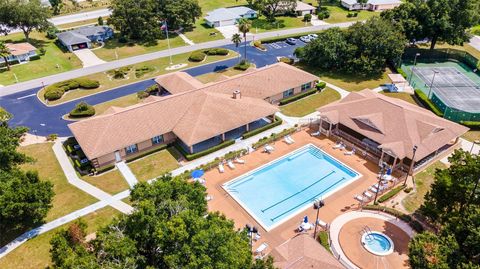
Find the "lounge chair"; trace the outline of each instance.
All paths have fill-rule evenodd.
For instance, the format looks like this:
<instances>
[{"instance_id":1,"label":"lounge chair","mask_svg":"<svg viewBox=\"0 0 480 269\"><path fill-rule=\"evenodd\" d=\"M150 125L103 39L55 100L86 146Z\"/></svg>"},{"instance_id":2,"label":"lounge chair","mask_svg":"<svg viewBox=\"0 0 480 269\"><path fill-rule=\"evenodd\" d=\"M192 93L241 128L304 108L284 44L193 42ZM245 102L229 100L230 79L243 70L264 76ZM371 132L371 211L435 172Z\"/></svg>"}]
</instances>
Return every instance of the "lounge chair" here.
<instances>
[{"instance_id":1,"label":"lounge chair","mask_svg":"<svg viewBox=\"0 0 480 269\"><path fill-rule=\"evenodd\" d=\"M351 148L353 149L350 151L348 151L344 152L344 155L348 155L348 156L356 154L355 153L355 148Z\"/></svg>"},{"instance_id":2,"label":"lounge chair","mask_svg":"<svg viewBox=\"0 0 480 269\"><path fill-rule=\"evenodd\" d=\"M224 173L225 172L224 167L222 163L221 162L218 166L218 169L220 173Z\"/></svg>"},{"instance_id":3,"label":"lounge chair","mask_svg":"<svg viewBox=\"0 0 480 269\"><path fill-rule=\"evenodd\" d=\"M319 219L317 219L317 224L322 227L326 229L328 225L327 223Z\"/></svg>"},{"instance_id":4,"label":"lounge chair","mask_svg":"<svg viewBox=\"0 0 480 269\"><path fill-rule=\"evenodd\" d=\"M287 138L289 137L285 136L284 137L285 144L286 143L289 145L293 144L294 142Z\"/></svg>"},{"instance_id":5,"label":"lounge chair","mask_svg":"<svg viewBox=\"0 0 480 269\"><path fill-rule=\"evenodd\" d=\"M245 160L239 158L235 158L234 162L235 161L237 163L241 164L245 164Z\"/></svg>"},{"instance_id":6,"label":"lounge chair","mask_svg":"<svg viewBox=\"0 0 480 269\"><path fill-rule=\"evenodd\" d=\"M257 241L261 239L261 235L258 233L256 233L253 239L255 241Z\"/></svg>"},{"instance_id":7,"label":"lounge chair","mask_svg":"<svg viewBox=\"0 0 480 269\"><path fill-rule=\"evenodd\" d=\"M366 191L362 193L364 194L363 195L369 199L372 199L373 197L373 196L370 192Z\"/></svg>"},{"instance_id":8,"label":"lounge chair","mask_svg":"<svg viewBox=\"0 0 480 269\"><path fill-rule=\"evenodd\" d=\"M346 146L342 143L344 142L338 142L331 148L336 149L344 149L345 147Z\"/></svg>"},{"instance_id":9,"label":"lounge chair","mask_svg":"<svg viewBox=\"0 0 480 269\"><path fill-rule=\"evenodd\" d=\"M315 132L314 132L309 135L313 136L318 136L322 133L319 131Z\"/></svg>"},{"instance_id":10,"label":"lounge chair","mask_svg":"<svg viewBox=\"0 0 480 269\"><path fill-rule=\"evenodd\" d=\"M265 144L264 152L271 153L273 150L274 152L274 150L273 146L271 146L267 144L266 146Z\"/></svg>"},{"instance_id":11,"label":"lounge chair","mask_svg":"<svg viewBox=\"0 0 480 269\"><path fill-rule=\"evenodd\" d=\"M235 169L235 167L234 163L230 160L227 161L227 166L231 169Z\"/></svg>"},{"instance_id":12,"label":"lounge chair","mask_svg":"<svg viewBox=\"0 0 480 269\"><path fill-rule=\"evenodd\" d=\"M360 195L356 195L354 198L360 202L363 202L361 203L366 202L367 202L365 198L364 197Z\"/></svg>"},{"instance_id":13,"label":"lounge chair","mask_svg":"<svg viewBox=\"0 0 480 269\"><path fill-rule=\"evenodd\" d=\"M208 195L205 197L206 201L210 201L213 200L213 196L209 195Z\"/></svg>"},{"instance_id":14,"label":"lounge chair","mask_svg":"<svg viewBox=\"0 0 480 269\"><path fill-rule=\"evenodd\" d=\"M255 250L255 254L260 254L267 249L269 245L265 242L263 243Z\"/></svg>"},{"instance_id":15,"label":"lounge chair","mask_svg":"<svg viewBox=\"0 0 480 269\"><path fill-rule=\"evenodd\" d=\"M290 141L292 142L290 143L295 143L295 140L290 136L292 135L287 135L286 138L287 139Z\"/></svg>"},{"instance_id":16,"label":"lounge chair","mask_svg":"<svg viewBox=\"0 0 480 269\"><path fill-rule=\"evenodd\" d=\"M371 186L369 189L371 192L376 193L379 191L375 186Z\"/></svg>"}]
</instances>

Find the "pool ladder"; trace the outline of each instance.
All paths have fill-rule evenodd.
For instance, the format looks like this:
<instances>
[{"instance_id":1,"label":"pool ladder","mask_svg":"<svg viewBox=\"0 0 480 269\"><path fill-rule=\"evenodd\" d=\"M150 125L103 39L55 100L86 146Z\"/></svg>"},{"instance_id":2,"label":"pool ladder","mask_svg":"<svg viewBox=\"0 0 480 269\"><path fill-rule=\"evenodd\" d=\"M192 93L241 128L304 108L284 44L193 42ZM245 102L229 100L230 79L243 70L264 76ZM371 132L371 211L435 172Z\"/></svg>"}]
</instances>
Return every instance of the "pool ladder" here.
<instances>
[{"instance_id":1,"label":"pool ladder","mask_svg":"<svg viewBox=\"0 0 480 269\"><path fill-rule=\"evenodd\" d=\"M371 229L367 226L363 226L365 227L362 229L362 232L367 234L367 238L368 236L371 241L373 239L371 235L372 233Z\"/></svg>"}]
</instances>

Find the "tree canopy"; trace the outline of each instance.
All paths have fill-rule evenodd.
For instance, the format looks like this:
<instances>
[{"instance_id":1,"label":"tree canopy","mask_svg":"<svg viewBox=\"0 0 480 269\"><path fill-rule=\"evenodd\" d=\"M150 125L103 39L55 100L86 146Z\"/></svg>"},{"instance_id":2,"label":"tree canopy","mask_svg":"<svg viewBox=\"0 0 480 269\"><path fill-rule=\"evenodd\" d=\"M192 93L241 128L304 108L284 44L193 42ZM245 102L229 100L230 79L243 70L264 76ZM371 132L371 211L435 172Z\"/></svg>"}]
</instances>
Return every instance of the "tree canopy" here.
<instances>
[{"instance_id":1,"label":"tree canopy","mask_svg":"<svg viewBox=\"0 0 480 269\"><path fill-rule=\"evenodd\" d=\"M391 10L384 11L381 16L386 19L393 21L399 27L400 27L410 41L413 42L427 38L431 41L431 49L433 49L438 41L444 41L451 45L461 45L469 39L469 29L479 23L480 15L480 0L407 0L401 5Z\"/></svg>"},{"instance_id":2,"label":"tree canopy","mask_svg":"<svg viewBox=\"0 0 480 269\"><path fill-rule=\"evenodd\" d=\"M167 175L160 178L152 184L144 183L137 184L130 194L135 210L131 215L120 217L99 231L95 240L88 242L84 241L85 234L81 224L74 224L74 227L56 234L51 241L52 246L51 251L54 268L198 268L270 268L272 261L265 263L254 263L251 256L249 242L246 232L234 230L234 223L218 213L207 213L205 188L198 183L192 184Z\"/></svg>"},{"instance_id":3,"label":"tree canopy","mask_svg":"<svg viewBox=\"0 0 480 269\"><path fill-rule=\"evenodd\" d=\"M192 28L197 18L201 17L201 8L196 0L113 0L111 3L112 14L108 20L108 23L113 25L116 29L120 31L121 35L130 39L148 42L152 42L162 36L164 32L161 29L162 24L166 21L169 30L177 30L181 28L188 29Z\"/></svg>"},{"instance_id":4,"label":"tree canopy","mask_svg":"<svg viewBox=\"0 0 480 269\"><path fill-rule=\"evenodd\" d=\"M51 24L46 20L51 17L51 14L49 8L43 6L39 0L31 0L27 1L19 0L4 0L0 2L0 25L0 31L6 34L13 29L18 28L23 32L28 42L29 36L33 30L42 31L46 30Z\"/></svg>"},{"instance_id":5,"label":"tree canopy","mask_svg":"<svg viewBox=\"0 0 480 269\"><path fill-rule=\"evenodd\" d=\"M406 41L402 33L387 21L377 18L373 18L363 23L359 22L352 25L346 30L342 30L338 28L332 28L320 33L318 38L307 45L303 48L297 49L295 53L302 61L312 66L319 67L323 69L330 69L350 73L365 75L382 73L388 61L395 61L399 59L403 53Z\"/></svg>"},{"instance_id":6,"label":"tree canopy","mask_svg":"<svg viewBox=\"0 0 480 269\"><path fill-rule=\"evenodd\" d=\"M480 157L458 149L449 159L451 166L447 169L435 171L435 179L430 191L425 196L425 201L420 210L439 231L438 234L424 233L417 235L411 242L409 246L409 253L410 263L413 268L478 268L480 264L480 221Z\"/></svg>"}]
</instances>

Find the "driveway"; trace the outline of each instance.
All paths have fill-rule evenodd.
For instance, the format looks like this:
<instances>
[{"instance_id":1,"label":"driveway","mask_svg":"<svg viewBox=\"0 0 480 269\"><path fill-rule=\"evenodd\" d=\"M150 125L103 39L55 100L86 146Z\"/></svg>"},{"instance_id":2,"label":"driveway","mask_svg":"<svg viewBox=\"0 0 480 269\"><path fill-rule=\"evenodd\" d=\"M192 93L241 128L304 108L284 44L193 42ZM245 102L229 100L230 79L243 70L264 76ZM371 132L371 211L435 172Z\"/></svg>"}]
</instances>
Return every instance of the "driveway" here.
<instances>
[{"instance_id":1,"label":"driveway","mask_svg":"<svg viewBox=\"0 0 480 269\"><path fill-rule=\"evenodd\" d=\"M102 64L106 62L104 61L99 58L89 49L83 49L81 50L77 50L73 52L77 57L81 60L83 67L87 67Z\"/></svg>"},{"instance_id":2,"label":"driveway","mask_svg":"<svg viewBox=\"0 0 480 269\"><path fill-rule=\"evenodd\" d=\"M243 34L238 31L238 29L237 25L232 25L228 26L224 26L216 27L214 28L216 29L221 32L221 33L226 39L231 40L232 36L236 33L238 33L242 35L243 37ZM249 36L252 34L248 33L247 32L247 36Z\"/></svg>"}]
</instances>

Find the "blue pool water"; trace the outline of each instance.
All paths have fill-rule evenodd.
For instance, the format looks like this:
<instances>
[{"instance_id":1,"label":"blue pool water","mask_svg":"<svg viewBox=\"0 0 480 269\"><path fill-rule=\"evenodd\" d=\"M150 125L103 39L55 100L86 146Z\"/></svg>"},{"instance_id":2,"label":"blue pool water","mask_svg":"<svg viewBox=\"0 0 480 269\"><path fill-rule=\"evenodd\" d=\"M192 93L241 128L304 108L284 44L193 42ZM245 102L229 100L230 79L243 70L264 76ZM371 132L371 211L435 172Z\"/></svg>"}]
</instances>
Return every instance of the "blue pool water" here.
<instances>
[{"instance_id":1,"label":"blue pool water","mask_svg":"<svg viewBox=\"0 0 480 269\"><path fill-rule=\"evenodd\" d=\"M349 168L315 146L310 144L261 167L224 184L224 189L238 202L267 230L271 229L308 207L312 206L312 202L317 198L325 198L337 190L359 177L358 173Z\"/></svg>"},{"instance_id":2,"label":"blue pool water","mask_svg":"<svg viewBox=\"0 0 480 269\"><path fill-rule=\"evenodd\" d=\"M378 255L385 255L390 253L393 247L391 242L385 235L375 232L371 233L367 234L369 235L364 236L364 244L365 248L371 252Z\"/></svg>"}]
</instances>

